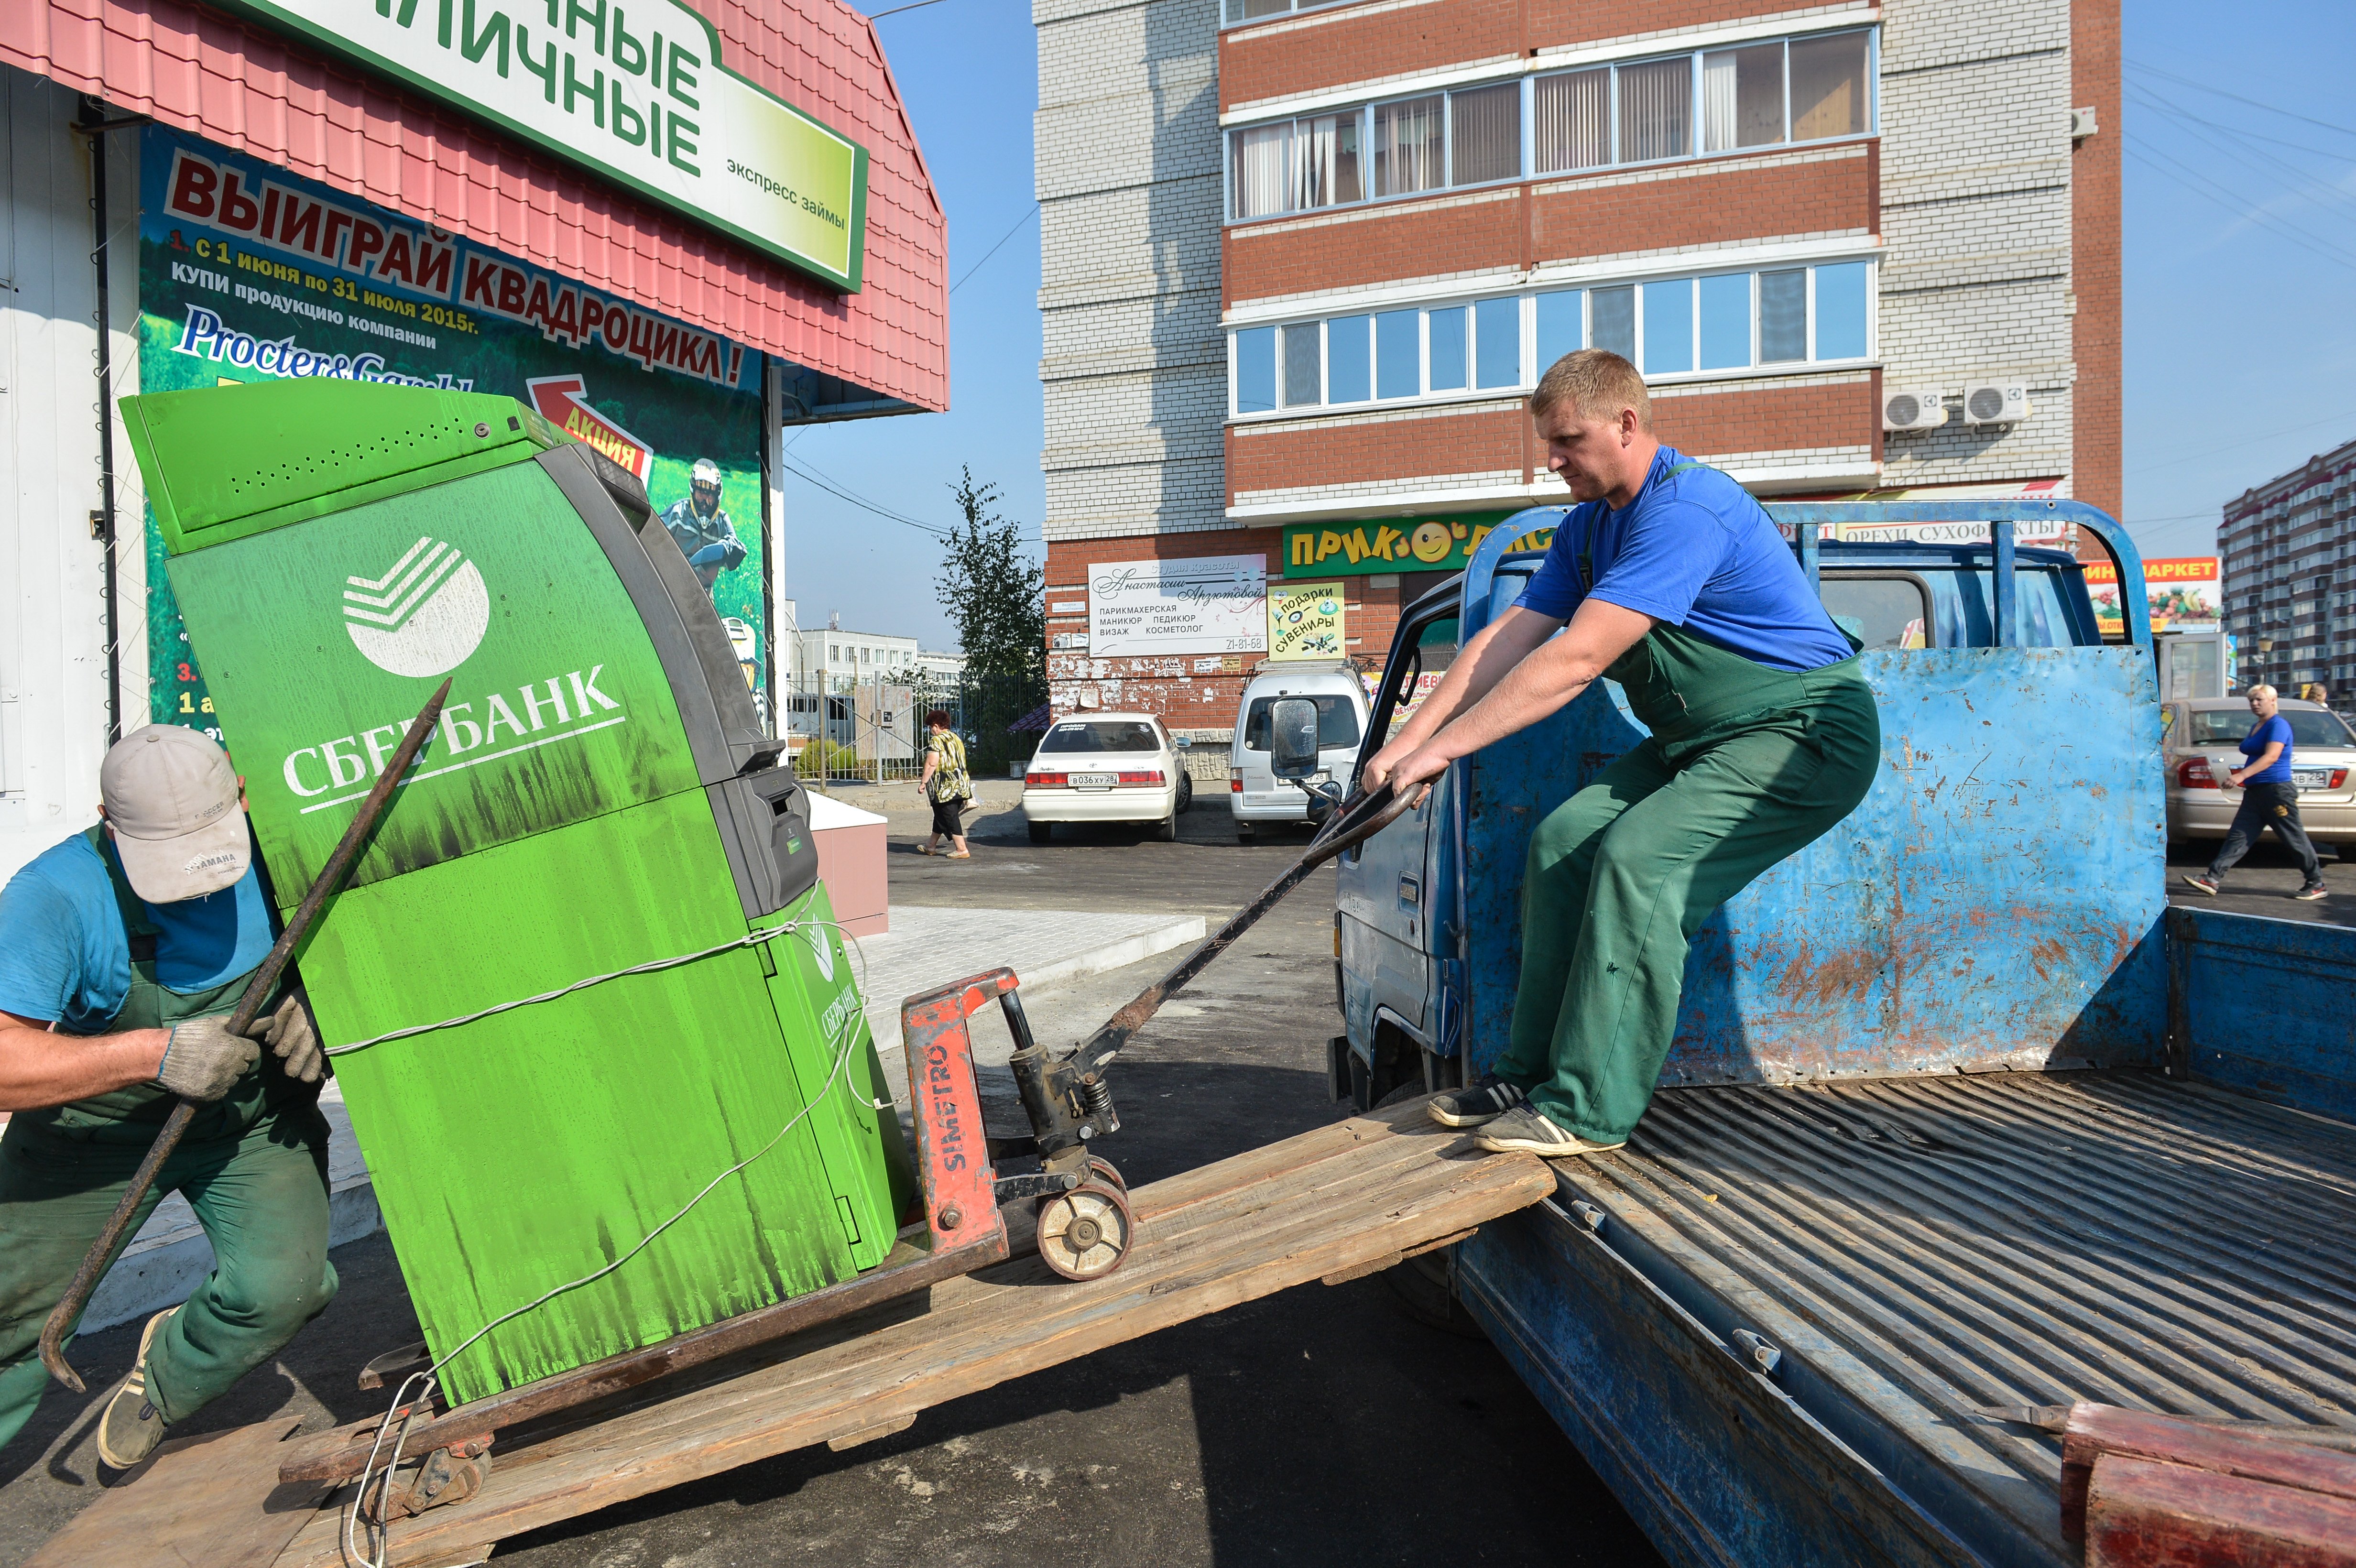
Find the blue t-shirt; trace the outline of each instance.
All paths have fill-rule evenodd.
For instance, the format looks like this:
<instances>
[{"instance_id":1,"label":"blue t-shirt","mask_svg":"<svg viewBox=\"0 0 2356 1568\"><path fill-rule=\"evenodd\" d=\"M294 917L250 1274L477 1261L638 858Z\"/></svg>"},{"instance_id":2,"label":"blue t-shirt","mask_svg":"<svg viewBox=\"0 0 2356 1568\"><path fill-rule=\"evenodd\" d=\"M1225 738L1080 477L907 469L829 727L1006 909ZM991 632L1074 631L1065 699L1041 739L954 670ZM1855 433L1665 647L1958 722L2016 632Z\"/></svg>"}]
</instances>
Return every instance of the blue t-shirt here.
<instances>
[{"instance_id":1,"label":"blue t-shirt","mask_svg":"<svg viewBox=\"0 0 2356 1568\"><path fill-rule=\"evenodd\" d=\"M2245 757L2254 758L2265 751L2267 745L2279 741L2283 749L2276 762L2259 773L2245 776L2244 783L2289 784L2293 782L2291 768L2292 752L2292 730L2286 719L2279 713L2254 725L2240 744L2239 749Z\"/></svg>"},{"instance_id":2,"label":"blue t-shirt","mask_svg":"<svg viewBox=\"0 0 2356 1568\"><path fill-rule=\"evenodd\" d=\"M55 1023L78 1035L102 1032L128 996L132 975L128 941L104 859L84 835L77 834L26 865L0 891L0 1011ZM203 990L255 968L266 956L274 937L257 858L239 883L201 898L144 907L156 927L156 978L166 988L183 995Z\"/></svg>"},{"instance_id":3,"label":"blue t-shirt","mask_svg":"<svg viewBox=\"0 0 2356 1568\"><path fill-rule=\"evenodd\" d=\"M1665 445L1660 447L1645 482L1629 507L1615 512L1601 500L1571 508L1558 529L1548 554L1515 603L1551 618L1569 619L1582 600L1576 556L1590 538L1594 596L1685 629L1727 650L1772 668L1795 673L1816 669L1849 657L1853 650L1808 584L1791 547L1756 500L1724 474L1703 466L1664 478L1684 456Z\"/></svg>"}]
</instances>

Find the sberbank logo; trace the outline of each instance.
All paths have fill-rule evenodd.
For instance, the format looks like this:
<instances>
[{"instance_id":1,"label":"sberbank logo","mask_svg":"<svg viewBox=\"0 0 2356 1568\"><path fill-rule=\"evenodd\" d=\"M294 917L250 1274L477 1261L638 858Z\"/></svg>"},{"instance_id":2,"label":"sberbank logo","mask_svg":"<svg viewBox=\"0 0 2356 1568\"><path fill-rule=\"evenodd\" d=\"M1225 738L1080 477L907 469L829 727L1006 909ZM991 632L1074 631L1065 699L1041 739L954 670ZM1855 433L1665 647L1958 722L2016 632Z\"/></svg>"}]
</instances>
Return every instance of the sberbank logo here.
<instances>
[{"instance_id":1,"label":"sberbank logo","mask_svg":"<svg viewBox=\"0 0 2356 1568\"><path fill-rule=\"evenodd\" d=\"M463 663L480 645L487 626L489 606L487 587L477 568L455 545L422 537L380 577L348 576L343 598L347 630L359 651L379 668L401 677L429 677L445 674Z\"/></svg>"}]
</instances>

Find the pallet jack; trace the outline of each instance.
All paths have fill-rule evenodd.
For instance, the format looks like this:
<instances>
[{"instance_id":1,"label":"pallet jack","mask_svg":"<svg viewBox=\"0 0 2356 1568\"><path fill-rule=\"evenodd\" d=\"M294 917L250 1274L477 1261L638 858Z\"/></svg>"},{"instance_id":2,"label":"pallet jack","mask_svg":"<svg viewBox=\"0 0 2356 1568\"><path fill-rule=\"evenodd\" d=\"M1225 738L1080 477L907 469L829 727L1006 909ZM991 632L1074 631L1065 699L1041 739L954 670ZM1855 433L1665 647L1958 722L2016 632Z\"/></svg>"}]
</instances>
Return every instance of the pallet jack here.
<instances>
[{"instance_id":1,"label":"pallet jack","mask_svg":"<svg viewBox=\"0 0 2356 1568\"><path fill-rule=\"evenodd\" d=\"M886 1260L851 1280L467 1403L435 1411L431 1394L372 1418L286 1445L277 1471L282 1483L365 1481L359 1513L375 1527L475 1497L487 1481L497 1435L875 1307L1010 1258L1012 1245L1004 1206L1031 1200L1040 1258L1056 1275L1077 1283L1101 1279L1119 1269L1137 1242L1137 1221L1123 1178L1092 1146L1120 1125L1107 1072L1120 1051L1162 1006L1317 868L1389 826L1416 803L1387 787L1341 804L1338 787L1312 778L1294 761L1323 826L1298 861L1077 1047L1055 1051L1033 1037L1013 970L999 968L906 997L901 1013L922 1211L908 1218ZM1023 1137L992 1138L986 1130L969 1021L994 1000L1016 1046L1010 1063L1032 1131ZM359 1375L363 1390L396 1386L432 1362L422 1342L372 1360ZM1307 709L1308 759L1314 762L1314 706L1304 699L1285 699ZM1005 1168L1035 1160L1035 1170Z\"/></svg>"}]
</instances>

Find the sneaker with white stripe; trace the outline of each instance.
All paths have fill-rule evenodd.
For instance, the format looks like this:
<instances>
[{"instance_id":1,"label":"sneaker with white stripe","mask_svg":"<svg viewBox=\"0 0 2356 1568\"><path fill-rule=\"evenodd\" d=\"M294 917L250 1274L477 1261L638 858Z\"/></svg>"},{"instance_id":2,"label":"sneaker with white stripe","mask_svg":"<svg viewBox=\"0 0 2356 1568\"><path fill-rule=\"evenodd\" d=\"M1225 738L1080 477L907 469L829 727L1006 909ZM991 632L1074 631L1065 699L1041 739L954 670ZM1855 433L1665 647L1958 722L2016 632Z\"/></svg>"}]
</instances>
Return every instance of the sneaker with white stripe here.
<instances>
[{"instance_id":1,"label":"sneaker with white stripe","mask_svg":"<svg viewBox=\"0 0 2356 1568\"><path fill-rule=\"evenodd\" d=\"M1429 1116L1443 1127L1461 1128L1482 1125L1524 1102L1526 1092L1491 1073L1462 1089L1441 1093L1429 1103Z\"/></svg>"},{"instance_id":2,"label":"sneaker with white stripe","mask_svg":"<svg viewBox=\"0 0 2356 1568\"><path fill-rule=\"evenodd\" d=\"M1524 1103L1497 1118L1473 1136L1475 1147L1493 1152L1530 1152L1550 1159L1612 1151L1624 1147L1624 1142L1599 1143L1585 1140L1557 1125L1533 1106Z\"/></svg>"}]
</instances>

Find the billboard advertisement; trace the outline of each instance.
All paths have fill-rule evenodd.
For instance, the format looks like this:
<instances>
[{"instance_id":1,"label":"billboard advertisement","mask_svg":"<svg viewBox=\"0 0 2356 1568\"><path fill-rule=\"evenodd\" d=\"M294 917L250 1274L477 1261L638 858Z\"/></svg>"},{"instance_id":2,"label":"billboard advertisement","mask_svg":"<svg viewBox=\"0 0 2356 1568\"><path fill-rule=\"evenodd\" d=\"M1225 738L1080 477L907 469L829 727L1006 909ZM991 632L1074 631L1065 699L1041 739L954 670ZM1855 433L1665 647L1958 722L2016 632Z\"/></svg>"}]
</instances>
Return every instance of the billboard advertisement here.
<instances>
[{"instance_id":1,"label":"billboard advertisement","mask_svg":"<svg viewBox=\"0 0 2356 1568\"><path fill-rule=\"evenodd\" d=\"M516 397L643 480L659 517L712 595L757 702L764 702L769 630L764 607L761 450L763 357L758 352L536 266L164 126L142 130L139 350L140 390L150 393L274 379L315 377L472 390ZM220 732L166 572L163 544L151 517L146 533L152 719Z\"/></svg>"},{"instance_id":2,"label":"billboard advertisement","mask_svg":"<svg viewBox=\"0 0 2356 1568\"><path fill-rule=\"evenodd\" d=\"M1268 645L1266 557L1256 554L1098 563L1089 569L1089 651L1098 656L1263 652Z\"/></svg>"},{"instance_id":3,"label":"billboard advertisement","mask_svg":"<svg viewBox=\"0 0 2356 1568\"><path fill-rule=\"evenodd\" d=\"M2219 628L2222 601L2220 558L2213 556L2147 559L2143 563L2151 625L2154 632L2213 632ZM2083 575L2102 629L2106 635L2123 635L2116 568L2109 561L2086 562Z\"/></svg>"}]
</instances>

